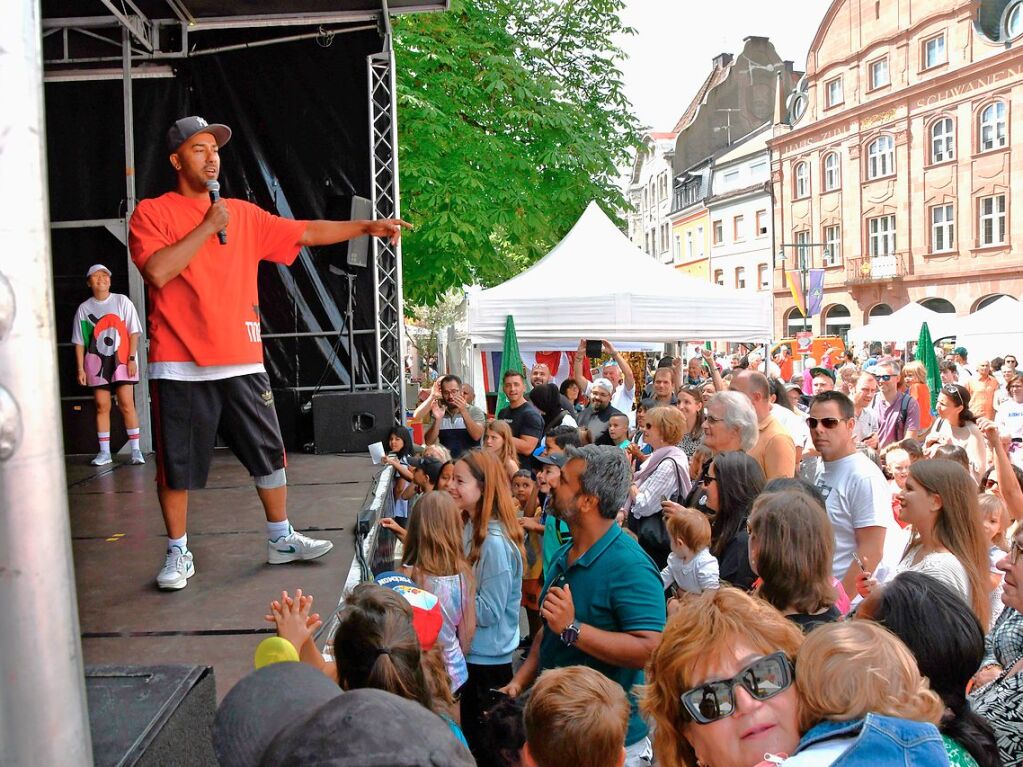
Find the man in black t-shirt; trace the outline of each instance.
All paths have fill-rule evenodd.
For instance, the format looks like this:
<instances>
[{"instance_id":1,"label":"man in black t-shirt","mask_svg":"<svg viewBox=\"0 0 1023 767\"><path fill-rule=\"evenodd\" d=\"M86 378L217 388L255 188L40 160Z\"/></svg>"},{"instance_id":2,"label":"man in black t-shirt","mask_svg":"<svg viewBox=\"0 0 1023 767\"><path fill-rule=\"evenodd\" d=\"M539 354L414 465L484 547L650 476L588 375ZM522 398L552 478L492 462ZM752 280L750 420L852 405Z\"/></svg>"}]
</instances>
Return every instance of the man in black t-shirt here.
<instances>
[{"instance_id":1,"label":"man in black t-shirt","mask_svg":"<svg viewBox=\"0 0 1023 767\"><path fill-rule=\"evenodd\" d=\"M503 391L509 402L509 406L505 407L497 415L497 419L509 422L512 431L514 444L520 466L524 468L532 468L532 453L543 436L544 428L544 419L539 410L525 398L525 382L521 372L505 371L502 382Z\"/></svg>"},{"instance_id":2,"label":"man in black t-shirt","mask_svg":"<svg viewBox=\"0 0 1023 767\"><path fill-rule=\"evenodd\" d=\"M614 445L608 433L608 424L613 415L626 415L610 405L613 384L608 380L600 377L591 383L590 403L579 415L577 419L579 426L587 428L590 432L594 444L601 445Z\"/></svg>"}]
</instances>

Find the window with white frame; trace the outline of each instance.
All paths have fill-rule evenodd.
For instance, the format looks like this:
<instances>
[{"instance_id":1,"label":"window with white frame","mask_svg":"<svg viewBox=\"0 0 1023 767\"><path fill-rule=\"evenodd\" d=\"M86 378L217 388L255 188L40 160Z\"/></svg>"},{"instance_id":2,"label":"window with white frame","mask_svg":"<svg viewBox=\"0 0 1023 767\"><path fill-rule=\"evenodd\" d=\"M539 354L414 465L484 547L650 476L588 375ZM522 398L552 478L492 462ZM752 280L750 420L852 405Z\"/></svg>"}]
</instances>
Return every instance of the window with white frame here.
<instances>
[{"instance_id":1,"label":"window with white frame","mask_svg":"<svg viewBox=\"0 0 1023 767\"><path fill-rule=\"evenodd\" d=\"M954 209L953 204L944 204L931 207L931 252L935 253L948 252L952 250L954 245Z\"/></svg>"},{"instance_id":2,"label":"window with white frame","mask_svg":"<svg viewBox=\"0 0 1023 767\"><path fill-rule=\"evenodd\" d=\"M809 235L809 231L804 231L795 232L796 255L797 257L797 265L802 266L804 263L808 268L810 265L810 257L808 243L810 242Z\"/></svg>"},{"instance_id":3,"label":"window with white frame","mask_svg":"<svg viewBox=\"0 0 1023 767\"><path fill-rule=\"evenodd\" d=\"M823 185L824 191L831 191L839 188L840 184L840 177L839 158L837 152L831 152L825 155L823 166Z\"/></svg>"},{"instance_id":4,"label":"window with white frame","mask_svg":"<svg viewBox=\"0 0 1023 767\"><path fill-rule=\"evenodd\" d=\"M923 41L923 68L927 69L946 63L946 58L945 35L941 34Z\"/></svg>"},{"instance_id":5,"label":"window with white frame","mask_svg":"<svg viewBox=\"0 0 1023 767\"><path fill-rule=\"evenodd\" d=\"M985 151L1005 147L1007 142L1006 121L1006 107L1004 102L999 101L988 105L980 113L980 150Z\"/></svg>"},{"instance_id":6,"label":"window with white frame","mask_svg":"<svg viewBox=\"0 0 1023 767\"><path fill-rule=\"evenodd\" d=\"M686 259L691 261L694 257L693 238L693 233L691 230L686 232Z\"/></svg>"},{"instance_id":7,"label":"window with white frame","mask_svg":"<svg viewBox=\"0 0 1023 767\"><path fill-rule=\"evenodd\" d=\"M824 234L825 252L823 258L823 262L824 266L834 266L842 263L841 243L841 227L838 225L829 225L824 227Z\"/></svg>"},{"instance_id":8,"label":"window with white frame","mask_svg":"<svg viewBox=\"0 0 1023 767\"><path fill-rule=\"evenodd\" d=\"M936 120L931 127L931 154L930 158L932 163L938 163L954 159L954 124L951 118L946 117Z\"/></svg>"},{"instance_id":9,"label":"window with white frame","mask_svg":"<svg viewBox=\"0 0 1023 767\"><path fill-rule=\"evenodd\" d=\"M771 287L769 267L767 264L760 264L758 267L758 285L760 290L767 290Z\"/></svg>"},{"instance_id":10,"label":"window with white frame","mask_svg":"<svg viewBox=\"0 0 1023 767\"><path fill-rule=\"evenodd\" d=\"M1005 213L1005 195L994 195L979 199L979 227L980 239L979 243L981 246L1000 245L1005 243L1006 222Z\"/></svg>"},{"instance_id":11,"label":"window with white frame","mask_svg":"<svg viewBox=\"0 0 1023 767\"><path fill-rule=\"evenodd\" d=\"M869 255L875 257L894 255L896 246L895 215L887 215L868 219L868 233Z\"/></svg>"},{"instance_id":12,"label":"window with white frame","mask_svg":"<svg viewBox=\"0 0 1023 767\"><path fill-rule=\"evenodd\" d=\"M888 58L882 58L869 64L869 77L870 87L872 90L886 86L890 84L890 80L888 62Z\"/></svg>"},{"instance_id":13,"label":"window with white frame","mask_svg":"<svg viewBox=\"0 0 1023 767\"><path fill-rule=\"evenodd\" d=\"M842 78L838 77L825 82L826 98L826 106L830 108L843 102L843 91Z\"/></svg>"},{"instance_id":14,"label":"window with white frame","mask_svg":"<svg viewBox=\"0 0 1023 767\"><path fill-rule=\"evenodd\" d=\"M809 195L809 167L808 163L804 161L796 164L795 169L795 186L794 193L796 198L802 198Z\"/></svg>"},{"instance_id":15,"label":"window with white frame","mask_svg":"<svg viewBox=\"0 0 1023 767\"><path fill-rule=\"evenodd\" d=\"M1007 39L1013 39L1019 36L1023 31L1023 3L1017 2L1011 8L1006 18L1005 25L1005 35Z\"/></svg>"},{"instance_id":16,"label":"window with white frame","mask_svg":"<svg viewBox=\"0 0 1023 767\"><path fill-rule=\"evenodd\" d=\"M758 237L766 236L768 232L767 214L767 210L758 210L755 215L756 235Z\"/></svg>"},{"instance_id":17,"label":"window with white frame","mask_svg":"<svg viewBox=\"0 0 1023 767\"><path fill-rule=\"evenodd\" d=\"M868 179L875 179L893 174L895 169L894 158L894 139L889 135L881 135L868 145L867 174Z\"/></svg>"},{"instance_id":18,"label":"window with white frame","mask_svg":"<svg viewBox=\"0 0 1023 767\"><path fill-rule=\"evenodd\" d=\"M696 236L697 252L697 256L701 258L705 257L705 239L703 226L698 226Z\"/></svg>"},{"instance_id":19,"label":"window with white frame","mask_svg":"<svg viewBox=\"0 0 1023 767\"><path fill-rule=\"evenodd\" d=\"M744 289L746 286L745 270L744 267L736 267L735 272L735 287L738 289Z\"/></svg>"},{"instance_id":20,"label":"window with white frame","mask_svg":"<svg viewBox=\"0 0 1023 767\"><path fill-rule=\"evenodd\" d=\"M726 187L730 188L738 183L739 177L739 170L732 170L724 173L723 176L723 181Z\"/></svg>"},{"instance_id":21,"label":"window with white frame","mask_svg":"<svg viewBox=\"0 0 1023 767\"><path fill-rule=\"evenodd\" d=\"M733 217L733 241L741 241L745 239L744 224L744 215L737 215Z\"/></svg>"}]
</instances>

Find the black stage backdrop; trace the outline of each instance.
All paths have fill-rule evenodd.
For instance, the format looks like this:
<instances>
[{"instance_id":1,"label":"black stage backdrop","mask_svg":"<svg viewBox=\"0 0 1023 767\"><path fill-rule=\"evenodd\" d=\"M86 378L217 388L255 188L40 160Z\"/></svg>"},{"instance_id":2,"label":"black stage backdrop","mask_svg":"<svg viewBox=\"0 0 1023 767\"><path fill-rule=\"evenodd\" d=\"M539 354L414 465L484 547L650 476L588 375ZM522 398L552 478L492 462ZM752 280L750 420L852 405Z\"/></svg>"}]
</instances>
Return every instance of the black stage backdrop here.
<instances>
[{"instance_id":1,"label":"black stage backdrop","mask_svg":"<svg viewBox=\"0 0 1023 767\"><path fill-rule=\"evenodd\" d=\"M204 56L174 63L175 78L133 80L137 198L154 197L174 187L165 141L166 129L180 116L195 114L231 126L234 136L222 152L222 195L245 199L284 217L348 219L353 194L370 198L367 56L382 49L379 35L370 31L335 36L330 44L309 40ZM312 392L294 392L295 387L348 385L352 369L357 384L376 382L375 347L372 335L356 336L356 354L349 354L344 316L347 303L346 244L303 251L291 268L263 263L258 274L266 366L275 389L285 438L291 448L308 440L312 426L299 410ZM124 215L124 143L121 81L47 83L45 91L47 144L51 220L55 222L117 218ZM83 279L89 264L103 262L113 270L113 291L127 293L128 258L122 245L105 229L57 229L53 233L55 307L58 341L68 343L76 306L89 295ZM369 269L355 269L355 329L372 328L375 323L373 286ZM63 398L88 394L76 384L73 348L65 344L58 349ZM266 334L335 330L332 337L273 339ZM221 43L230 44L237 40L226 32Z\"/></svg>"}]
</instances>

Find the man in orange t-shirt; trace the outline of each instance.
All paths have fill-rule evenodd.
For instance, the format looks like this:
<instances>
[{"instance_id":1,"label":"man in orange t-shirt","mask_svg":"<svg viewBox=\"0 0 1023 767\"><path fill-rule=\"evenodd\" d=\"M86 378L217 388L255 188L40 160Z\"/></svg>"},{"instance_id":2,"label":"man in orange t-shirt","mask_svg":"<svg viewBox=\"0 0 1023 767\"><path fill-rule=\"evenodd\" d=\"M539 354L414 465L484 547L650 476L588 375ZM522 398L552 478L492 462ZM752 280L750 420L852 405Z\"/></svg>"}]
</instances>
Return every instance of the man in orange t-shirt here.
<instances>
[{"instance_id":1,"label":"man in orange t-shirt","mask_svg":"<svg viewBox=\"0 0 1023 767\"><path fill-rule=\"evenodd\" d=\"M267 518L268 562L274 564L318 558L333 548L330 541L311 539L293 530L287 519L285 457L270 382L263 366L257 281L258 265L263 260L290 265L304 246L334 244L365 235L388 237L396 244L406 223L398 219L371 221L295 221L274 216L244 200L224 199L211 203L209 185L220 173L219 149L231 138L231 128L193 116L177 120L166 135L171 164L177 173L176 190L140 202L131 219L129 237L132 258L149 287L149 373L153 408L158 494L168 536L167 556L156 582L161 589L183 589L195 571L186 533L188 490L205 486L218 428L253 478Z\"/></svg>"},{"instance_id":2,"label":"man in orange t-shirt","mask_svg":"<svg viewBox=\"0 0 1023 767\"><path fill-rule=\"evenodd\" d=\"M977 376L966 381L965 387L970 394L970 410L977 416L990 420L994 420L995 408L995 397L999 388L999 384L996 378L992 375L990 362L985 360L980 362L977 367Z\"/></svg>"}]
</instances>

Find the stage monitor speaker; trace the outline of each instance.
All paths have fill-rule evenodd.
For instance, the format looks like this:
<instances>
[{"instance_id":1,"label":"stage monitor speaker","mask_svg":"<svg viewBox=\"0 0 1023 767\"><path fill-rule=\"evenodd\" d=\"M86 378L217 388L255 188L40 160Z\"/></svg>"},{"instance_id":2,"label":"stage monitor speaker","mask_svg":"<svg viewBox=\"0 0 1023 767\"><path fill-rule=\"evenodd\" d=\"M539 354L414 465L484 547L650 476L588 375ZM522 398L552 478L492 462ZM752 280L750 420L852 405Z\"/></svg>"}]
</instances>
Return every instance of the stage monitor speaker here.
<instances>
[{"instance_id":1,"label":"stage monitor speaker","mask_svg":"<svg viewBox=\"0 0 1023 767\"><path fill-rule=\"evenodd\" d=\"M212 726L216 709L215 683L213 669L204 666L163 665L159 666L91 666L86 668L85 677L94 763L96 767L162 767L166 765L188 765L192 767L217 767L217 762L212 746Z\"/></svg>"},{"instance_id":2,"label":"stage monitor speaker","mask_svg":"<svg viewBox=\"0 0 1023 767\"><path fill-rule=\"evenodd\" d=\"M348 241L347 264L354 267L367 267L368 263L369 236L364 236ZM372 201L366 198L356 195L352 197L351 210L351 220L369 220L373 218Z\"/></svg>"},{"instance_id":3,"label":"stage monitor speaker","mask_svg":"<svg viewBox=\"0 0 1023 767\"><path fill-rule=\"evenodd\" d=\"M364 453L370 444L383 440L394 421L394 404L391 392L373 391L369 392L327 392L312 396L315 454L344 453Z\"/></svg>"}]
</instances>

